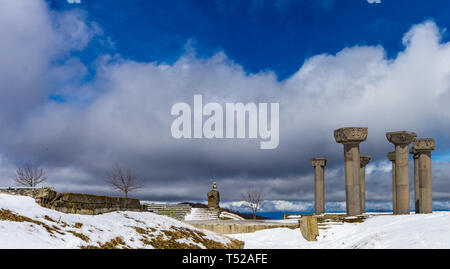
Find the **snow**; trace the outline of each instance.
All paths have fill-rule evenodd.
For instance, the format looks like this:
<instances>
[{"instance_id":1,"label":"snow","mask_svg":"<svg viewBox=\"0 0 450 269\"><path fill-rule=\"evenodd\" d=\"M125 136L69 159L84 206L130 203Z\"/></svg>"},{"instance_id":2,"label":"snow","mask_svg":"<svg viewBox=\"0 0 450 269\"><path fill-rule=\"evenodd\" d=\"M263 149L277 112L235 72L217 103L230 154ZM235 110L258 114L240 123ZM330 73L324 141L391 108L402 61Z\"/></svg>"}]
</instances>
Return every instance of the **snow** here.
<instances>
[{"instance_id":1,"label":"snow","mask_svg":"<svg viewBox=\"0 0 450 269\"><path fill-rule=\"evenodd\" d=\"M128 211L114 212L98 215L66 214L39 206L31 197L0 194L0 210L9 210L15 214L41 222L56 229L51 233L42 225L26 221L20 222L0 219L0 248L76 248L89 245L97 246L118 237L122 237L127 246L131 248L154 248L150 245L144 244L141 240L143 235L137 232L136 227L148 230L154 228L150 234L156 237L166 231L173 229L173 227L184 228L204 233L203 238L213 240L226 245L230 242L230 238L208 231L198 229L183 222L167 217L148 212L136 212ZM196 243L190 238L178 239L178 242L197 245L202 248L206 248L200 243ZM87 236L89 240L85 241L70 232L70 231ZM76 223L82 223L81 227L77 227Z\"/></svg>"},{"instance_id":2,"label":"snow","mask_svg":"<svg viewBox=\"0 0 450 269\"><path fill-rule=\"evenodd\" d=\"M244 248L255 249L274 248L382 248L450 248L450 212L435 212L431 214L392 215L386 214L369 215L362 223L331 223L324 229L319 230L318 242L308 242L301 235L299 229L279 228L261 230L253 233L235 234L224 236L208 231L198 229L181 221L149 212L113 212L94 216L90 215L67 214L41 207L30 197L0 194L0 210L6 209L17 215L23 216L43 223L56 230L50 232L42 225L27 221L21 222L0 219L0 248L78 248L82 246L97 246L118 237L122 237L127 247L134 248L153 248L141 242L142 234L138 233L135 227L149 230L153 236L161 235L165 238L164 231L173 229L173 227L182 228L203 232L206 238L225 244L230 243L230 237L246 242ZM191 238L180 238L178 242L197 245L204 248L203 244L194 242ZM86 242L69 231L87 236L90 239ZM298 220L280 220L278 222L295 222Z\"/></svg>"},{"instance_id":3,"label":"snow","mask_svg":"<svg viewBox=\"0 0 450 269\"><path fill-rule=\"evenodd\" d=\"M319 229L319 235L316 242L308 242L303 238L299 229L277 228L273 229L261 230L253 233L241 234L234 234L229 236L245 242L244 248L252 249L277 248L325 248L329 249L340 248L350 249L357 248L367 248L371 249L388 248L410 249L417 248L450 248L450 212L435 212L431 214L392 215L382 214L374 216L369 216L363 223L334 223L329 225L327 229Z\"/></svg>"}]
</instances>

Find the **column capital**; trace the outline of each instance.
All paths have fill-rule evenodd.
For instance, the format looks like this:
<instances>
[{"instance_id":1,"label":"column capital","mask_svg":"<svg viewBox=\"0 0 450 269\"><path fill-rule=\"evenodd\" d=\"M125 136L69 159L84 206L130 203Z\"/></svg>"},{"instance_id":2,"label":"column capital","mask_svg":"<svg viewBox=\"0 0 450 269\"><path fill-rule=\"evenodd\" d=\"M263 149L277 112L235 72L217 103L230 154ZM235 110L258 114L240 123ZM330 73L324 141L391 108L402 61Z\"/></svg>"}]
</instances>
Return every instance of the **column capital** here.
<instances>
[{"instance_id":1,"label":"column capital","mask_svg":"<svg viewBox=\"0 0 450 269\"><path fill-rule=\"evenodd\" d=\"M362 155L361 157L360 155L360 167L363 168L370 162L371 158L371 156Z\"/></svg>"},{"instance_id":2,"label":"column capital","mask_svg":"<svg viewBox=\"0 0 450 269\"><path fill-rule=\"evenodd\" d=\"M358 143L358 144L366 140L368 133L368 127L344 127L336 130L334 130L334 137L337 143Z\"/></svg>"},{"instance_id":3,"label":"column capital","mask_svg":"<svg viewBox=\"0 0 450 269\"><path fill-rule=\"evenodd\" d=\"M422 152L430 151L435 150L436 146L435 140L432 138L419 138L421 139L416 139L413 143L413 147L416 153L416 154L420 154Z\"/></svg>"},{"instance_id":4,"label":"column capital","mask_svg":"<svg viewBox=\"0 0 450 269\"><path fill-rule=\"evenodd\" d=\"M409 153L412 154L414 159L418 159L419 155L418 157L418 152L414 147L413 145L409 150Z\"/></svg>"},{"instance_id":5,"label":"column capital","mask_svg":"<svg viewBox=\"0 0 450 269\"><path fill-rule=\"evenodd\" d=\"M394 152L390 152L387 154L387 158L390 160L388 161L395 162L395 150Z\"/></svg>"},{"instance_id":6,"label":"column capital","mask_svg":"<svg viewBox=\"0 0 450 269\"><path fill-rule=\"evenodd\" d=\"M386 133L386 137L389 142L394 144L397 145L407 145L414 141L414 140L417 136L417 133L412 132L408 131L398 131L394 132L388 132Z\"/></svg>"},{"instance_id":7,"label":"column capital","mask_svg":"<svg viewBox=\"0 0 450 269\"><path fill-rule=\"evenodd\" d=\"M327 160L326 158L311 158L312 164L312 166L326 166Z\"/></svg>"}]
</instances>

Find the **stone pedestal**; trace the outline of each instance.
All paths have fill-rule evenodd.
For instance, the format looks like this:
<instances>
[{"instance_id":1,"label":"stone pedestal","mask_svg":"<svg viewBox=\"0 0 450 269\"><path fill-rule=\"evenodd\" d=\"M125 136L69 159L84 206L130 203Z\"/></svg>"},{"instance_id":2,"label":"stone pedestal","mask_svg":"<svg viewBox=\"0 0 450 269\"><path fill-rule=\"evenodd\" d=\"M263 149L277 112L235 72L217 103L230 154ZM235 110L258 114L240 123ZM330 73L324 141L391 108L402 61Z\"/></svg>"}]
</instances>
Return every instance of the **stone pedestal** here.
<instances>
[{"instance_id":1,"label":"stone pedestal","mask_svg":"<svg viewBox=\"0 0 450 269\"><path fill-rule=\"evenodd\" d=\"M345 182L346 192L346 209L348 215L358 215L362 213L361 206L361 198L360 175L360 157L359 144L367 139L368 129L367 127L344 127L346 128L341 128L334 131L334 137L337 143L342 143L344 147Z\"/></svg>"},{"instance_id":2,"label":"stone pedestal","mask_svg":"<svg viewBox=\"0 0 450 269\"><path fill-rule=\"evenodd\" d=\"M387 158L392 162L392 192L393 210L393 214L396 214L397 210L396 195L396 191L395 172L395 152L390 152L387 154Z\"/></svg>"},{"instance_id":3,"label":"stone pedestal","mask_svg":"<svg viewBox=\"0 0 450 269\"><path fill-rule=\"evenodd\" d=\"M312 166L314 166L314 179L315 201L315 214L323 214L325 209L325 202L324 197L325 193L324 188L324 168L326 165L327 159L325 158L313 158L311 159L312 163Z\"/></svg>"},{"instance_id":4,"label":"stone pedestal","mask_svg":"<svg viewBox=\"0 0 450 269\"><path fill-rule=\"evenodd\" d=\"M365 166L370 162L371 158L370 156L360 156L360 184L361 192L360 196L361 202L361 212L364 213L366 212L366 199L365 180Z\"/></svg>"},{"instance_id":5,"label":"stone pedestal","mask_svg":"<svg viewBox=\"0 0 450 269\"><path fill-rule=\"evenodd\" d=\"M220 194L217 188L217 186L215 182L214 181L212 190L207 193L208 201L208 208L214 209L218 209L219 208L220 198Z\"/></svg>"},{"instance_id":6,"label":"stone pedestal","mask_svg":"<svg viewBox=\"0 0 450 269\"><path fill-rule=\"evenodd\" d=\"M411 147L409 151L413 156L414 164L414 197L415 213L419 213L419 167L418 160L419 156L414 148L415 147Z\"/></svg>"},{"instance_id":7,"label":"stone pedestal","mask_svg":"<svg viewBox=\"0 0 450 269\"><path fill-rule=\"evenodd\" d=\"M397 212L394 212L394 214L410 214L409 187L409 164L408 145L417 137L417 133L406 131L399 131L397 132L390 132L386 133L387 140L395 145L395 174L396 192L396 196Z\"/></svg>"},{"instance_id":8,"label":"stone pedestal","mask_svg":"<svg viewBox=\"0 0 450 269\"><path fill-rule=\"evenodd\" d=\"M420 139L415 139L413 146L418 156L418 162L419 186L418 213L432 213L432 183L431 160L431 151L435 149L435 140L432 138L424 138Z\"/></svg>"}]
</instances>

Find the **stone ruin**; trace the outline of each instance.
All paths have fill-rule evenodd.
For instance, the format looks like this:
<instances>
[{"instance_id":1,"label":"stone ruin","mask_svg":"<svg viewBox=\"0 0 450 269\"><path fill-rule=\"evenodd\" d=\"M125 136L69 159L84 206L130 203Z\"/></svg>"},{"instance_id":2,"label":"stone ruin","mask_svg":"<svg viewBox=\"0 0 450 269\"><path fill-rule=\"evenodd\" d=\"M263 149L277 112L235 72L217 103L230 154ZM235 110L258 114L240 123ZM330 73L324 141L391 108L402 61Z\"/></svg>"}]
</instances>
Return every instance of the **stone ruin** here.
<instances>
[{"instance_id":1,"label":"stone ruin","mask_svg":"<svg viewBox=\"0 0 450 269\"><path fill-rule=\"evenodd\" d=\"M414 159L414 177L415 213L432 213L432 184L431 161L431 151L435 150L435 140L432 138L423 138L417 139L417 133L406 131L386 132L386 139L395 146L395 151L387 153L388 158L392 163L392 192L393 214L410 214L409 171L409 157L408 153L412 154ZM368 127L344 127L334 131L334 137L337 143L343 144L344 148L345 185L346 201L346 213L350 216L360 215L366 212L365 166L370 162L371 156L360 155L359 144L367 139L368 131ZM319 215L324 213L324 170L327 160L326 158L311 158L314 169L315 214ZM411 143L413 144L408 152L408 148Z\"/></svg>"},{"instance_id":2,"label":"stone ruin","mask_svg":"<svg viewBox=\"0 0 450 269\"><path fill-rule=\"evenodd\" d=\"M312 166L314 166L314 171L315 179L314 183L315 203L315 214L318 215L323 214L325 211L324 189L324 170L326 165L327 159L325 158L313 158L311 159L312 163Z\"/></svg>"},{"instance_id":3,"label":"stone ruin","mask_svg":"<svg viewBox=\"0 0 450 269\"><path fill-rule=\"evenodd\" d=\"M14 195L28 196L34 198L38 204L44 207L59 211L65 213L71 213L93 215L116 211L141 211L142 209L139 199L106 196L76 193L69 193L67 192L59 193L50 188L22 188L4 188L0 189L0 193L4 193Z\"/></svg>"},{"instance_id":4,"label":"stone ruin","mask_svg":"<svg viewBox=\"0 0 450 269\"><path fill-rule=\"evenodd\" d=\"M208 208L213 209L219 209L220 198L220 194L217 188L217 186L215 182L214 181L212 188L212 190L207 193L208 203Z\"/></svg>"}]
</instances>

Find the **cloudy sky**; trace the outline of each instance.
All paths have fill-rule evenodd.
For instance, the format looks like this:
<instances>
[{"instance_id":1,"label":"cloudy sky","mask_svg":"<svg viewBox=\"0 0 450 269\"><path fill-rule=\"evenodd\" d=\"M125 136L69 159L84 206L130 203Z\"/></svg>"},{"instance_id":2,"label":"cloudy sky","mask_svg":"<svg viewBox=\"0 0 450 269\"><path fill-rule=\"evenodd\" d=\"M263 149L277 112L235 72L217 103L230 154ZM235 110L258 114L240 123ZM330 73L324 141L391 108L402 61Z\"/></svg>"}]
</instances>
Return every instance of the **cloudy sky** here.
<instances>
[{"instance_id":1,"label":"cloudy sky","mask_svg":"<svg viewBox=\"0 0 450 269\"><path fill-rule=\"evenodd\" d=\"M313 198L313 170L310 157L326 157L326 201L339 203L344 200L343 146L334 141L333 130L345 126L365 126L369 128L368 140L360 145L361 154L373 156L367 170L367 199L388 206L391 198L391 170L386 154L394 148L386 139L385 132L407 130L418 132L419 137L435 137L438 149L433 152L433 197L436 202L450 200L450 44L447 29L450 25L450 3L443 1L409 1L326 0L177 1L171 4L165 1L17 0L0 0L0 186L11 186L15 168L27 162L39 164L47 169L50 178L45 184L58 190L118 195L103 182L114 162L133 169L146 187L132 195L146 200L169 201L204 201L212 182L216 181L224 201L240 200L240 193L250 185L259 186L267 200L310 202ZM280 103L280 145L274 150L259 150L259 139L174 139L169 131L174 118L169 111L176 102L193 103L194 94L202 94L204 102Z\"/></svg>"}]
</instances>

